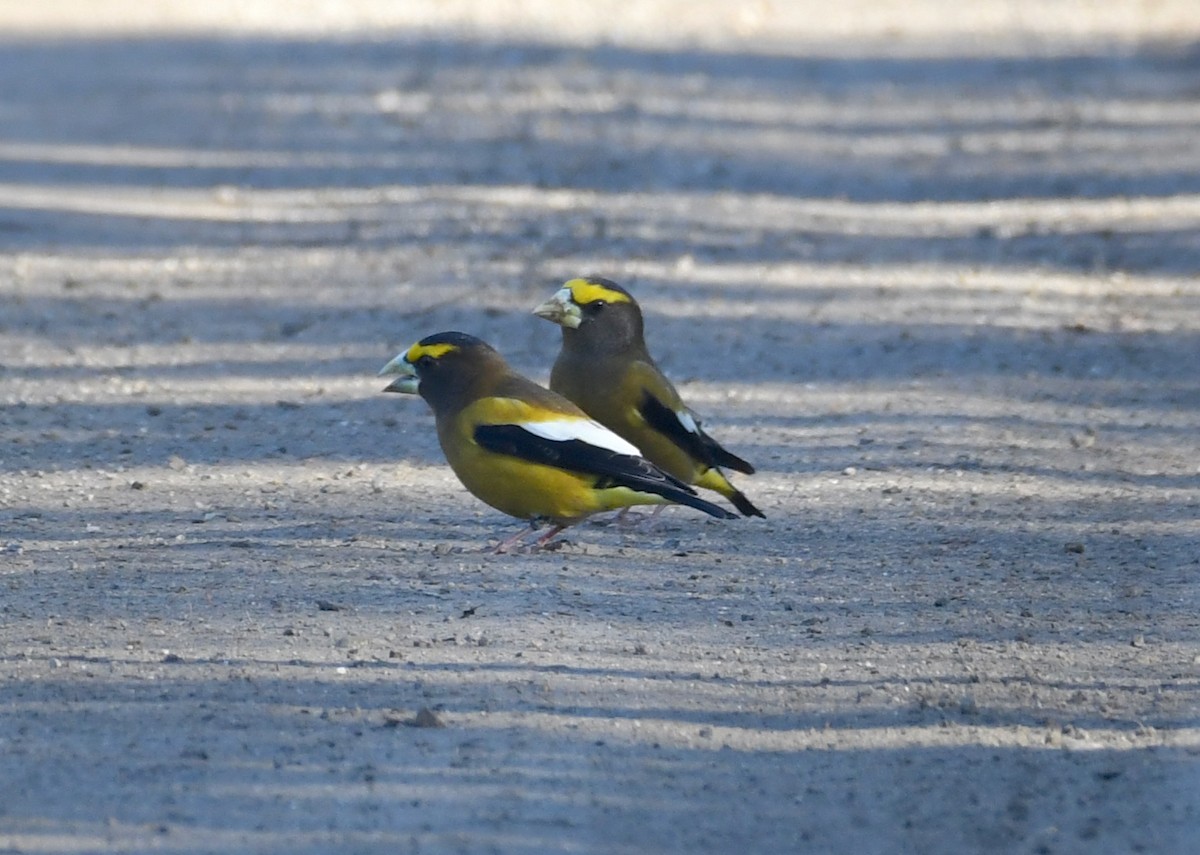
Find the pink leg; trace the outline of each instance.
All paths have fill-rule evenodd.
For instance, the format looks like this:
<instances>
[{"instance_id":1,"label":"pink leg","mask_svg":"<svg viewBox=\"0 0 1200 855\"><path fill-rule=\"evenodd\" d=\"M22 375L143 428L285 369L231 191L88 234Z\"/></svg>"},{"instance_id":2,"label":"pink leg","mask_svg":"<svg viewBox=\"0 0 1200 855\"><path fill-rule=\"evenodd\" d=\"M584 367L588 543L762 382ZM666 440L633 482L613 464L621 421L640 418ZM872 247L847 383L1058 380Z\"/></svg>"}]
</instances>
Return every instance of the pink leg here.
<instances>
[{"instance_id":1,"label":"pink leg","mask_svg":"<svg viewBox=\"0 0 1200 855\"><path fill-rule=\"evenodd\" d=\"M536 530L536 524L531 523L529 527L520 530L512 536L499 543L492 551L493 554L500 554L508 552L516 546L523 540Z\"/></svg>"},{"instance_id":2,"label":"pink leg","mask_svg":"<svg viewBox=\"0 0 1200 855\"><path fill-rule=\"evenodd\" d=\"M566 528L566 526L560 525L554 525L549 532L538 538L534 545L534 549L540 549L545 547L550 540Z\"/></svg>"}]
</instances>

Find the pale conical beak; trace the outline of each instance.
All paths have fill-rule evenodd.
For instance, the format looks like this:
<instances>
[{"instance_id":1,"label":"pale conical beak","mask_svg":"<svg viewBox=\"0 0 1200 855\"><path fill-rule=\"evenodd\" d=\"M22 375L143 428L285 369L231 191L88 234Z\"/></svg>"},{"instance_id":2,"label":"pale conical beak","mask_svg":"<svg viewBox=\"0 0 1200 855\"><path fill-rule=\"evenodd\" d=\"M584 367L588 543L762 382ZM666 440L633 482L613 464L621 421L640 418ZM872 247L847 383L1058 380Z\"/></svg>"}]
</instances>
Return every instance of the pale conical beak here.
<instances>
[{"instance_id":1,"label":"pale conical beak","mask_svg":"<svg viewBox=\"0 0 1200 855\"><path fill-rule=\"evenodd\" d=\"M570 289L562 288L549 299L536 307L533 312L536 316L546 319L567 328L576 329L582 324L582 313L580 307L573 301Z\"/></svg>"},{"instance_id":2,"label":"pale conical beak","mask_svg":"<svg viewBox=\"0 0 1200 855\"><path fill-rule=\"evenodd\" d=\"M398 375L397 379L385 387L383 391L410 394L418 394L420 381L413 366L405 360L406 353L401 353L391 360L378 372L378 376Z\"/></svg>"}]
</instances>

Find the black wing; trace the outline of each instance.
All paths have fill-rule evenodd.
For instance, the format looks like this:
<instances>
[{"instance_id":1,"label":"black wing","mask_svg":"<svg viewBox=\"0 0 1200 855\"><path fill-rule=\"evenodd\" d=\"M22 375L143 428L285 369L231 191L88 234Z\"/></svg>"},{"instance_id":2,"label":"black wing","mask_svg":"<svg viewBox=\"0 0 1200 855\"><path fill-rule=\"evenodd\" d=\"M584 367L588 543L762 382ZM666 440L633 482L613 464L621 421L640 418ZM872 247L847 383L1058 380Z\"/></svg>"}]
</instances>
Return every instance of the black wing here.
<instances>
[{"instance_id":1,"label":"black wing","mask_svg":"<svg viewBox=\"0 0 1200 855\"><path fill-rule=\"evenodd\" d=\"M644 390L639 412L649 425L666 436L676 445L694 459L711 467L725 467L747 474L752 474L756 471L751 464L726 450L702 430L697 421L697 431L693 433L686 428L672 409L660 401L649 390Z\"/></svg>"},{"instance_id":2,"label":"black wing","mask_svg":"<svg viewBox=\"0 0 1200 855\"><path fill-rule=\"evenodd\" d=\"M734 514L697 496L692 488L641 457L622 454L578 439L554 440L539 436L515 424L481 425L474 430L474 439L482 447L490 451L572 471L597 476L599 488L622 486L640 492L655 494L675 502L692 507L719 518L735 518Z\"/></svg>"}]
</instances>

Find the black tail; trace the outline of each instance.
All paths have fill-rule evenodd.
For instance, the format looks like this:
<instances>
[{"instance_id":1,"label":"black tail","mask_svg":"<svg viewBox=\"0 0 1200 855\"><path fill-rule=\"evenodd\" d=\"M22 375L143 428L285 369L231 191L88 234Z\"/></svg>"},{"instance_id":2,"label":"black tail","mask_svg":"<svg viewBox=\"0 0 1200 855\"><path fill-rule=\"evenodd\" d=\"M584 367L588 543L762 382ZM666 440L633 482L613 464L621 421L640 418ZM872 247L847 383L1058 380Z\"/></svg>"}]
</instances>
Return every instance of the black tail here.
<instances>
[{"instance_id":1,"label":"black tail","mask_svg":"<svg viewBox=\"0 0 1200 855\"><path fill-rule=\"evenodd\" d=\"M625 484L631 488L659 495L673 502L691 507L704 512L718 519L738 519L737 515L714 503L700 497L692 486L678 479L646 460L638 458L642 464L661 478L657 483Z\"/></svg>"},{"instance_id":2,"label":"black tail","mask_svg":"<svg viewBox=\"0 0 1200 855\"><path fill-rule=\"evenodd\" d=\"M741 514L748 517L755 516L765 519L765 514L754 505L750 501L744 493L735 490L729 497L730 500Z\"/></svg>"},{"instance_id":3,"label":"black tail","mask_svg":"<svg viewBox=\"0 0 1200 855\"><path fill-rule=\"evenodd\" d=\"M753 465L730 452L706 435L704 436L706 448L710 452L712 465L728 468L746 474L755 474L755 469ZM744 510L739 506L744 514L751 515ZM754 511L755 515L762 516L762 514Z\"/></svg>"},{"instance_id":4,"label":"black tail","mask_svg":"<svg viewBox=\"0 0 1200 855\"><path fill-rule=\"evenodd\" d=\"M720 506L699 497L681 491L677 492L672 491L672 493L660 492L661 495L678 503L686 505L702 511L714 517L721 519L737 519L737 515Z\"/></svg>"}]
</instances>

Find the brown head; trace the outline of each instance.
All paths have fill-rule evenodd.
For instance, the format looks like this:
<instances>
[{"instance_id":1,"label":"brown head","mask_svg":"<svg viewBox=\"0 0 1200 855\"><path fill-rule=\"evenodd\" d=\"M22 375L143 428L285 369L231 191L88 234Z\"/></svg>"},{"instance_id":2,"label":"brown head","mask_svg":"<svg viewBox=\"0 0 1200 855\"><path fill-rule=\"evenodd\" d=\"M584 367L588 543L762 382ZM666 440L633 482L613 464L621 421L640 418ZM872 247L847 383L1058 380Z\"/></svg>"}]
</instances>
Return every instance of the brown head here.
<instances>
[{"instance_id":1,"label":"brown head","mask_svg":"<svg viewBox=\"0 0 1200 855\"><path fill-rule=\"evenodd\" d=\"M383 391L420 394L438 415L454 412L479 397L509 371L507 364L496 350L481 340L465 333L450 331L427 336L393 359L379 371L380 375L400 375Z\"/></svg>"},{"instance_id":2,"label":"brown head","mask_svg":"<svg viewBox=\"0 0 1200 855\"><path fill-rule=\"evenodd\" d=\"M629 292L615 282L599 277L589 276L569 280L549 299L534 309L534 314L558 324L563 328L564 347L581 347L596 356L633 351L644 352L644 324L640 308Z\"/></svg>"}]
</instances>

